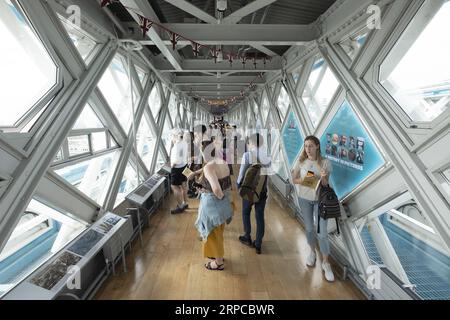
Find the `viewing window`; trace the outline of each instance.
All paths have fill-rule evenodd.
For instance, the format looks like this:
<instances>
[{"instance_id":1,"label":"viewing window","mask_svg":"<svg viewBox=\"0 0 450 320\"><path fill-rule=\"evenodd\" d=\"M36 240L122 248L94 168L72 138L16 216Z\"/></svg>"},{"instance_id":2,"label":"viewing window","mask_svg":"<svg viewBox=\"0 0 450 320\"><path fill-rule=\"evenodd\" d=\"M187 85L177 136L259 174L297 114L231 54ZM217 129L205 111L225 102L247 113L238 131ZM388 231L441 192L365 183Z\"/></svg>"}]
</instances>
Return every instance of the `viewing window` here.
<instances>
[{"instance_id":1,"label":"viewing window","mask_svg":"<svg viewBox=\"0 0 450 320\"><path fill-rule=\"evenodd\" d=\"M142 85L144 86L146 77L147 76L147 72L145 71L141 68L135 65L135 68L139 79Z\"/></svg>"},{"instance_id":2,"label":"viewing window","mask_svg":"<svg viewBox=\"0 0 450 320\"><path fill-rule=\"evenodd\" d=\"M94 50L97 44L95 40L92 38L85 32L74 24L69 21L61 16L59 17L71 40L77 49L84 61L87 62L91 59L91 54Z\"/></svg>"},{"instance_id":3,"label":"viewing window","mask_svg":"<svg viewBox=\"0 0 450 320\"><path fill-rule=\"evenodd\" d=\"M120 184L118 192L115 203L115 206L119 205L125 198L129 193L137 187L138 183L137 171L130 161L128 161L122 180Z\"/></svg>"},{"instance_id":4,"label":"viewing window","mask_svg":"<svg viewBox=\"0 0 450 320\"><path fill-rule=\"evenodd\" d=\"M32 199L25 212L24 212L2 251L0 253L0 298L31 273L86 229L86 225L34 199Z\"/></svg>"},{"instance_id":5,"label":"viewing window","mask_svg":"<svg viewBox=\"0 0 450 320\"><path fill-rule=\"evenodd\" d=\"M302 98L313 125L315 128L317 126L324 113L328 108L333 97L339 86L339 83L331 70L323 58L319 56L317 56L314 63L305 88L302 95Z\"/></svg>"},{"instance_id":6,"label":"viewing window","mask_svg":"<svg viewBox=\"0 0 450 320\"><path fill-rule=\"evenodd\" d=\"M270 107L270 106L266 91L264 90L263 96L261 104L261 114L263 119L263 123L266 123L268 115L269 115Z\"/></svg>"},{"instance_id":7,"label":"viewing window","mask_svg":"<svg viewBox=\"0 0 450 320\"><path fill-rule=\"evenodd\" d=\"M287 92L283 86L281 86L281 88L280 93L278 97L277 104L279 109L279 113L281 118L281 122L283 122L290 104L290 98Z\"/></svg>"},{"instance_id":8,"label":"viewing window","mask_svg":"<svg viewBox=\"0 0 450 320\"><path fill-rule=\"evenodd\" d=\"M166 114L166 117L170 115L170 118L174 126L176 126L176 120L178 115L176 98L174 94L171 94L170 100L169 101L168 110L169 112L167 116Z\"/></svg>"},{"instance_id":9,"label":"viewing window","mask_svg":"<svg viewBox=\"0 0 450 320\"><path fill-rule=\"evenodd\" d=\"M102 77L98 85L109 105L127 135L132 121L132 110L131 97L130 82L124 57L120 55L116 55L112 62ZM136 104L138 94L135 92L134 96Z\"/></svg>"},{"instance_id":10,"label":"viewing window","mask_svg":"<svg viewBox=\"0 0 450 320\"><path fill-rule=\"evenodd\" d=\"M363 28L363 29L346 38L340 42L339 41L339 45L353 62L354 58L355 59L361 49L364 45L366 41L368 36L368 32L367 28Z\"/></svg>"},{"instance_id":11,"label":"viewing window","mask_svg":"<svg viewBox=\"0 0 450 320\"><path fill-rule=\"evenodd\" d=\"M141 121L137 134L136 139L137 151L147 169L150 169L153 155L155 151L156 139L154 138L146 117L144 116Z\"/></svg>"},{"instance_id":12,"label":"viewing window","mask_svg":"<svg viewBox=\"0 0 450 320\"><path fill-rule=\"evenodd\" d=\"M358 221L361 238L372 264L384 266L406 285L412 288L421 298L433 300L450 298L450 254L449 250L436 233L427 218L413 200L402 201L393 208L385 212L370 214Z\"/></svg>"},{"instance_id":13,"label":"viewing window","mask_svg":"<svg viewBox=\"0 0 450 320\"><path fill-rule=\"evenodd\" d=\"M155 120L156 123L157 121L162 102L160 92L157 84L156 82L149 96L148 102L153 116Z\"/></svg>"},{"instance_id":14,"label":"viewing window","mask_svg":"<svg viewBox=\"0 0 450 320\"><path fill-rule=\"evenodd\" d=\"M2 44L2 48L0 51L1 70L0 77L0 93L1 109L0 127L14 127L32 108L57 82L57 75L58 71L56 66L29 22L25 15L19 7L8 0L0 0L0 37Z\"/></svg>"},{"instance_id":15,"label":"viewing window","mask_svg":"<svg viewBox=\"0 0 450 320\"><path fill-rule=\"evenodd\" d=\"M441 1L427 1L423 6L402 35L381 66L379 78L380 82L408 116L410 120L417 122L430 122L449 109L450 103L450 39L448 33L450 29L450 2L446 2L436 9L436 5Z\"/></svg>"},{"instance_id":16,"label":"viewing window","mask_svg":"<svg viewBox=\"0 0 450 320\"><path fill-rule=\"evenodd\" d=\"M77 163L57 170L54 172L74 186L94 201L101 205L103 204L120 155L120 151L114 151L104 155L85 161Z\"/></svg>"},{"instance_id":17,"label":"viewing window","mask_svg":"<svg viewBox=\"0 0 450 320\"><path fill-rule=\"evenodd\" d=\"M167 114L165 118L165 121L162 132L162 143L164 146L167 152L170 154L171 144L172 144L171 137L171 127L169 119Z\"/></svg>"},{"instance_id":18,"label":"viewing window","mask_svg":"<svg viewBox=\"0 0 450 320\"><path fill-rule=\"evenodd\" d=\"M65 147L61 148L53 162L58 162L64 160L69 160L73 157L77 157L85 155L88 156L108 149L115 148L117 145L108 130L104 126L93 110L89 103L87 103L77 120L69 135L64 142L62 146L67 145L68 155L65 154Z\"/></svg>"}]
</instances>

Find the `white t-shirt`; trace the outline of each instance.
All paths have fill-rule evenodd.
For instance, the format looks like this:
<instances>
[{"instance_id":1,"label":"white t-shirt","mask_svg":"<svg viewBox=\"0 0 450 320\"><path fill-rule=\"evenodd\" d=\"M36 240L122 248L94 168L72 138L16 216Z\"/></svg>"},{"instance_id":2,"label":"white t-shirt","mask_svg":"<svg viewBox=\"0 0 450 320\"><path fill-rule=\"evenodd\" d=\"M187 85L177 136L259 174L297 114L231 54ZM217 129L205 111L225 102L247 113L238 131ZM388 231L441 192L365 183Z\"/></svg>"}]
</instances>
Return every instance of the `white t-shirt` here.
<instances>
[{"instance_id":1,"label":"white t-shirt","mask_svg":"<svg viewBox=\"0 0 450 320\"><path fill-rule=\"evenodd\" d=\"M181 168L187 165L188 162L189 150L188 144L184 141L177 141L173 146L170 153L170 160L171 166L177 168Z\"/></svg>"},{"instance_id":2,"label":"white t-shirt","mask_svg":"<svg viewBox=\"0 0 450 320\"><path fill-rule=\"evenodd\" d=\"M308 171L314 172L315 177L319 179L321 178L321 167L319 166L317 161L313 161L306 159L303 163L297 162L294 168L294 171L300 169L300 178L303 179L307 175ZM297 195L302 198L307 200L314 201L318 201L318 195L315 189L301 185L295 184ZM323 167L327 173L331 174L332 168L330 161L327 159L322 159L322 169Z\"/></svg>"}]
</instances>

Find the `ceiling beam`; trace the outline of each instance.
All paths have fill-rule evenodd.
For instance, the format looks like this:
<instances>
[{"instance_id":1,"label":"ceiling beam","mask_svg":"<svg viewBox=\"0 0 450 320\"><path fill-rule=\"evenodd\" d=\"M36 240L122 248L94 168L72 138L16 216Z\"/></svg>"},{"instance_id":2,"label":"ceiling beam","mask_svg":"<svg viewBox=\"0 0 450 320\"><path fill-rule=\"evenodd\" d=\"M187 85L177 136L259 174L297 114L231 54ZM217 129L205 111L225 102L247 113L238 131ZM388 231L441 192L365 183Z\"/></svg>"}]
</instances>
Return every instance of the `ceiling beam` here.
<instances>
[{"instance_id":1,"label":"ceiling beam","mask_svg":"<svg viewBox=\"0 0 450 320\"><path fill-rule=\"evenodd\" d=\"M214 91L203 90L195 91L196 94L215 96L226 95L239 95L242 89L241 87L241 90L233 90L235 91L227 90L217 90L217 89ZM181 92L191 92L189 91L184 91L184 90Z\"/></svg>"},{"instance_id":2,"label":"ceiling beam","mask_svg":"<svg viewBox=\"0 0 450 320\"><path fill-rule=\"evenodd\" d=\"M140 22L139 18L138 13L143 16L158 22L160 21L148 1L130 0L119 0L133 18L139 26ZM156 31L156 28L151 28L147 33L147 35L151 40L154 43L175 69L180 70L182 69L181 64L181 58L176 50L169 49Z\"/></svg>"},{"instance_id":3,"label":"ceiling beam","mask_svg":"<svg viewBox=\"0 0 450 320\"><path fill-rule=\"evenodd\" d=\"M247 85L251 82L258 84L264 84L266 80L253 76L231 76L220 78L208 76L175 76L173 84L176 85L209 85L224 84L243 85Z\"/></svg>"},{"instance_id":4,"label":"ceiling beam","mask_svg":"<svg viewBox=\"0 0 450 320\"><path fill-rule=\"evenodd\" d=\"M165 1L182 10L203 21L208 23L215 24L217 23L217 19L194 5L190 3L185 0L165 0Z\"/></svg>"},{"instance_id":5,"label":"ceiling beam","mask_svg":"<svg viewBox=\"0 0 450 320\"><path fill-rule=\"evenodd\" d=\"M302 45L319 37L319 29L313 25L270 25L264 24L260 25L244 24L229 25L217 24L182 24L176 23L172 24L163 24L166 28L204 45L247 45L250 43L258 45ZM156 45L153 41L138 38L143 45ZM186 40L180 39L177 45L191 45L190 41ZM169 46L170 42L168 35L163 35L163 42ZM138 26L132 25L136 28Z\"/></svg>"},{"instance_id":6,"label":"ceiling beam","mask_svg":"<svg viewBox=\"0 0 450 320\"><path fill-rule=\"evenodd\" d=\"M243 18L248 15L270 4L275 2L277 0L256 0L241 8L224 18L222 21L223 24L234 24L238 22Z\"/></svg>"},{"instance_id":7,"label":"ceiling beam","mask_svg":"<svg viewBox=\"0 0 450 320\"><path fill-rule=\"evenodd\" d=\"M203 85L205 86L197 85L179 85L178 88L182 91L215 91L213 92L222 91L238 91L238 93L241 89L242 91L243 85L226 84L219 84L220 88L218 88L218 85Z\"/></svg>"},{"instance_id":8,"label":"ceiling beam","mask_svg":"<svg viewBox=\"0 0 450 320\"><path fill-rule=\"evenodd\" d=\"M234 92L224 92L220 91L220 93L218 96L217 92L211 93L213 92L194 92L196 93L191 96L195 96L197 95L201 97L205 97L219 99L222 97L229 97L238 96L240 95L240 91Z\"/></svg>"},{"instance_id":9,"label":"ceiling beam","mask_svg":"<svg viewBox=\"0 0 450 320\"><path fill-rule=\"evenodd\" d=\"M186 59L181 63L182 70L170 69L164 69L164 67L158 70L162 73L169 72L226 72L231 71L248 73L263 72L267 72L278 71L282 69L281 59L279 57L266 62L265 67L262 60L256 60L256 69L253 64L252 60L248 60L244 68L243 64L238 60L237 60L231 65L226 61L216 63L211 59Z\"/></svg>"}]
</instances>

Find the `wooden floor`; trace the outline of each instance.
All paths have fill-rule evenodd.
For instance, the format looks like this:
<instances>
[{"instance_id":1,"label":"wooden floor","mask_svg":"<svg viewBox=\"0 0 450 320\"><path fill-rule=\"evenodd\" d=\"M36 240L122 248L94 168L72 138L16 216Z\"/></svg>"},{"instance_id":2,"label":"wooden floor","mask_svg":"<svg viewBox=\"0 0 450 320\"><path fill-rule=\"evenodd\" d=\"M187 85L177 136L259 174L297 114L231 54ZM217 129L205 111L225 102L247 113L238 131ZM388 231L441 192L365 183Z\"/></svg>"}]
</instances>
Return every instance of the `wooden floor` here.
<instances>
[{"instance_id":1,"label":"wooden floor","mask_svg":"<svg viewBox=\"0 0 450 320\"><path fill-rule=\"evenodd\" d=\"M131 253L127 253L128 272L124 273L120 263L116 267L118 275L108 278L96 295L96 299L207 299L222 300L245 299L365 299L350 280L344 281L338 280L340 272L334 267L337 280L333 283L329 283L324 279L320 266L319 257L314 268L306 267L307 244L303 228L291 214L289 210L280 206L278 198L272 192L267 204L265 213L266 229L261 255L256 255L255 250L243 245L237 240L242 231L241 205L237 195L233 194L237 208L232 223L225 228L225 271L210 271L205 269L201 242L193 225L197 215L198 199L190 200L188 210L181 214L172 215L168 212L175 202L172 198L157 212L150 218L150 227L144 230L144 248L140 247L139 241L134 241ZM252 227L255 225L252 211ZM251 235L255 237L255 228Z\"/></svg>"}]
</instances>

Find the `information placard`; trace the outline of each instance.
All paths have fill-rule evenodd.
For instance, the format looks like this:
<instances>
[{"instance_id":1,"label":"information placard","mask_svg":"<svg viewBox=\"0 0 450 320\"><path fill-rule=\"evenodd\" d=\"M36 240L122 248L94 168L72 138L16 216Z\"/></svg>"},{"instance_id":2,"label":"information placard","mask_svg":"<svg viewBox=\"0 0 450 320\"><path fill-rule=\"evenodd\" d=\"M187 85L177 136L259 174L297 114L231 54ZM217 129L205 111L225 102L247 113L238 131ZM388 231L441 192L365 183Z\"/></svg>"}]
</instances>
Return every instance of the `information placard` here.
<instances>
[{"instance_id":1,"label":"information placard","mask_svg":"<svg viewBox=\"0 0 450 320\"><path fill-rule=\"evenodd\" d=\"M321 149L324 156L331 161L333 169L331 176L332 187L335 189L337 196L341 199L351 192L351 191L375 172L385 163L384 159L358 117L348 102L345 100L336 114L321 138Z\"/></svg>"},{"instance_id":2,"label":"information placard","mask_svg":"<svg viewBox=\"0 0 450 320\"><path fill-rule=\"evenodd\" d=\"M304 137L303 136L300 129L300 124L293 110L291 109L287 117L283 126L282 132L282 136L284 148L286 153L290 169L294 162L303 146Z\"/></svg>"}]
</instances>

